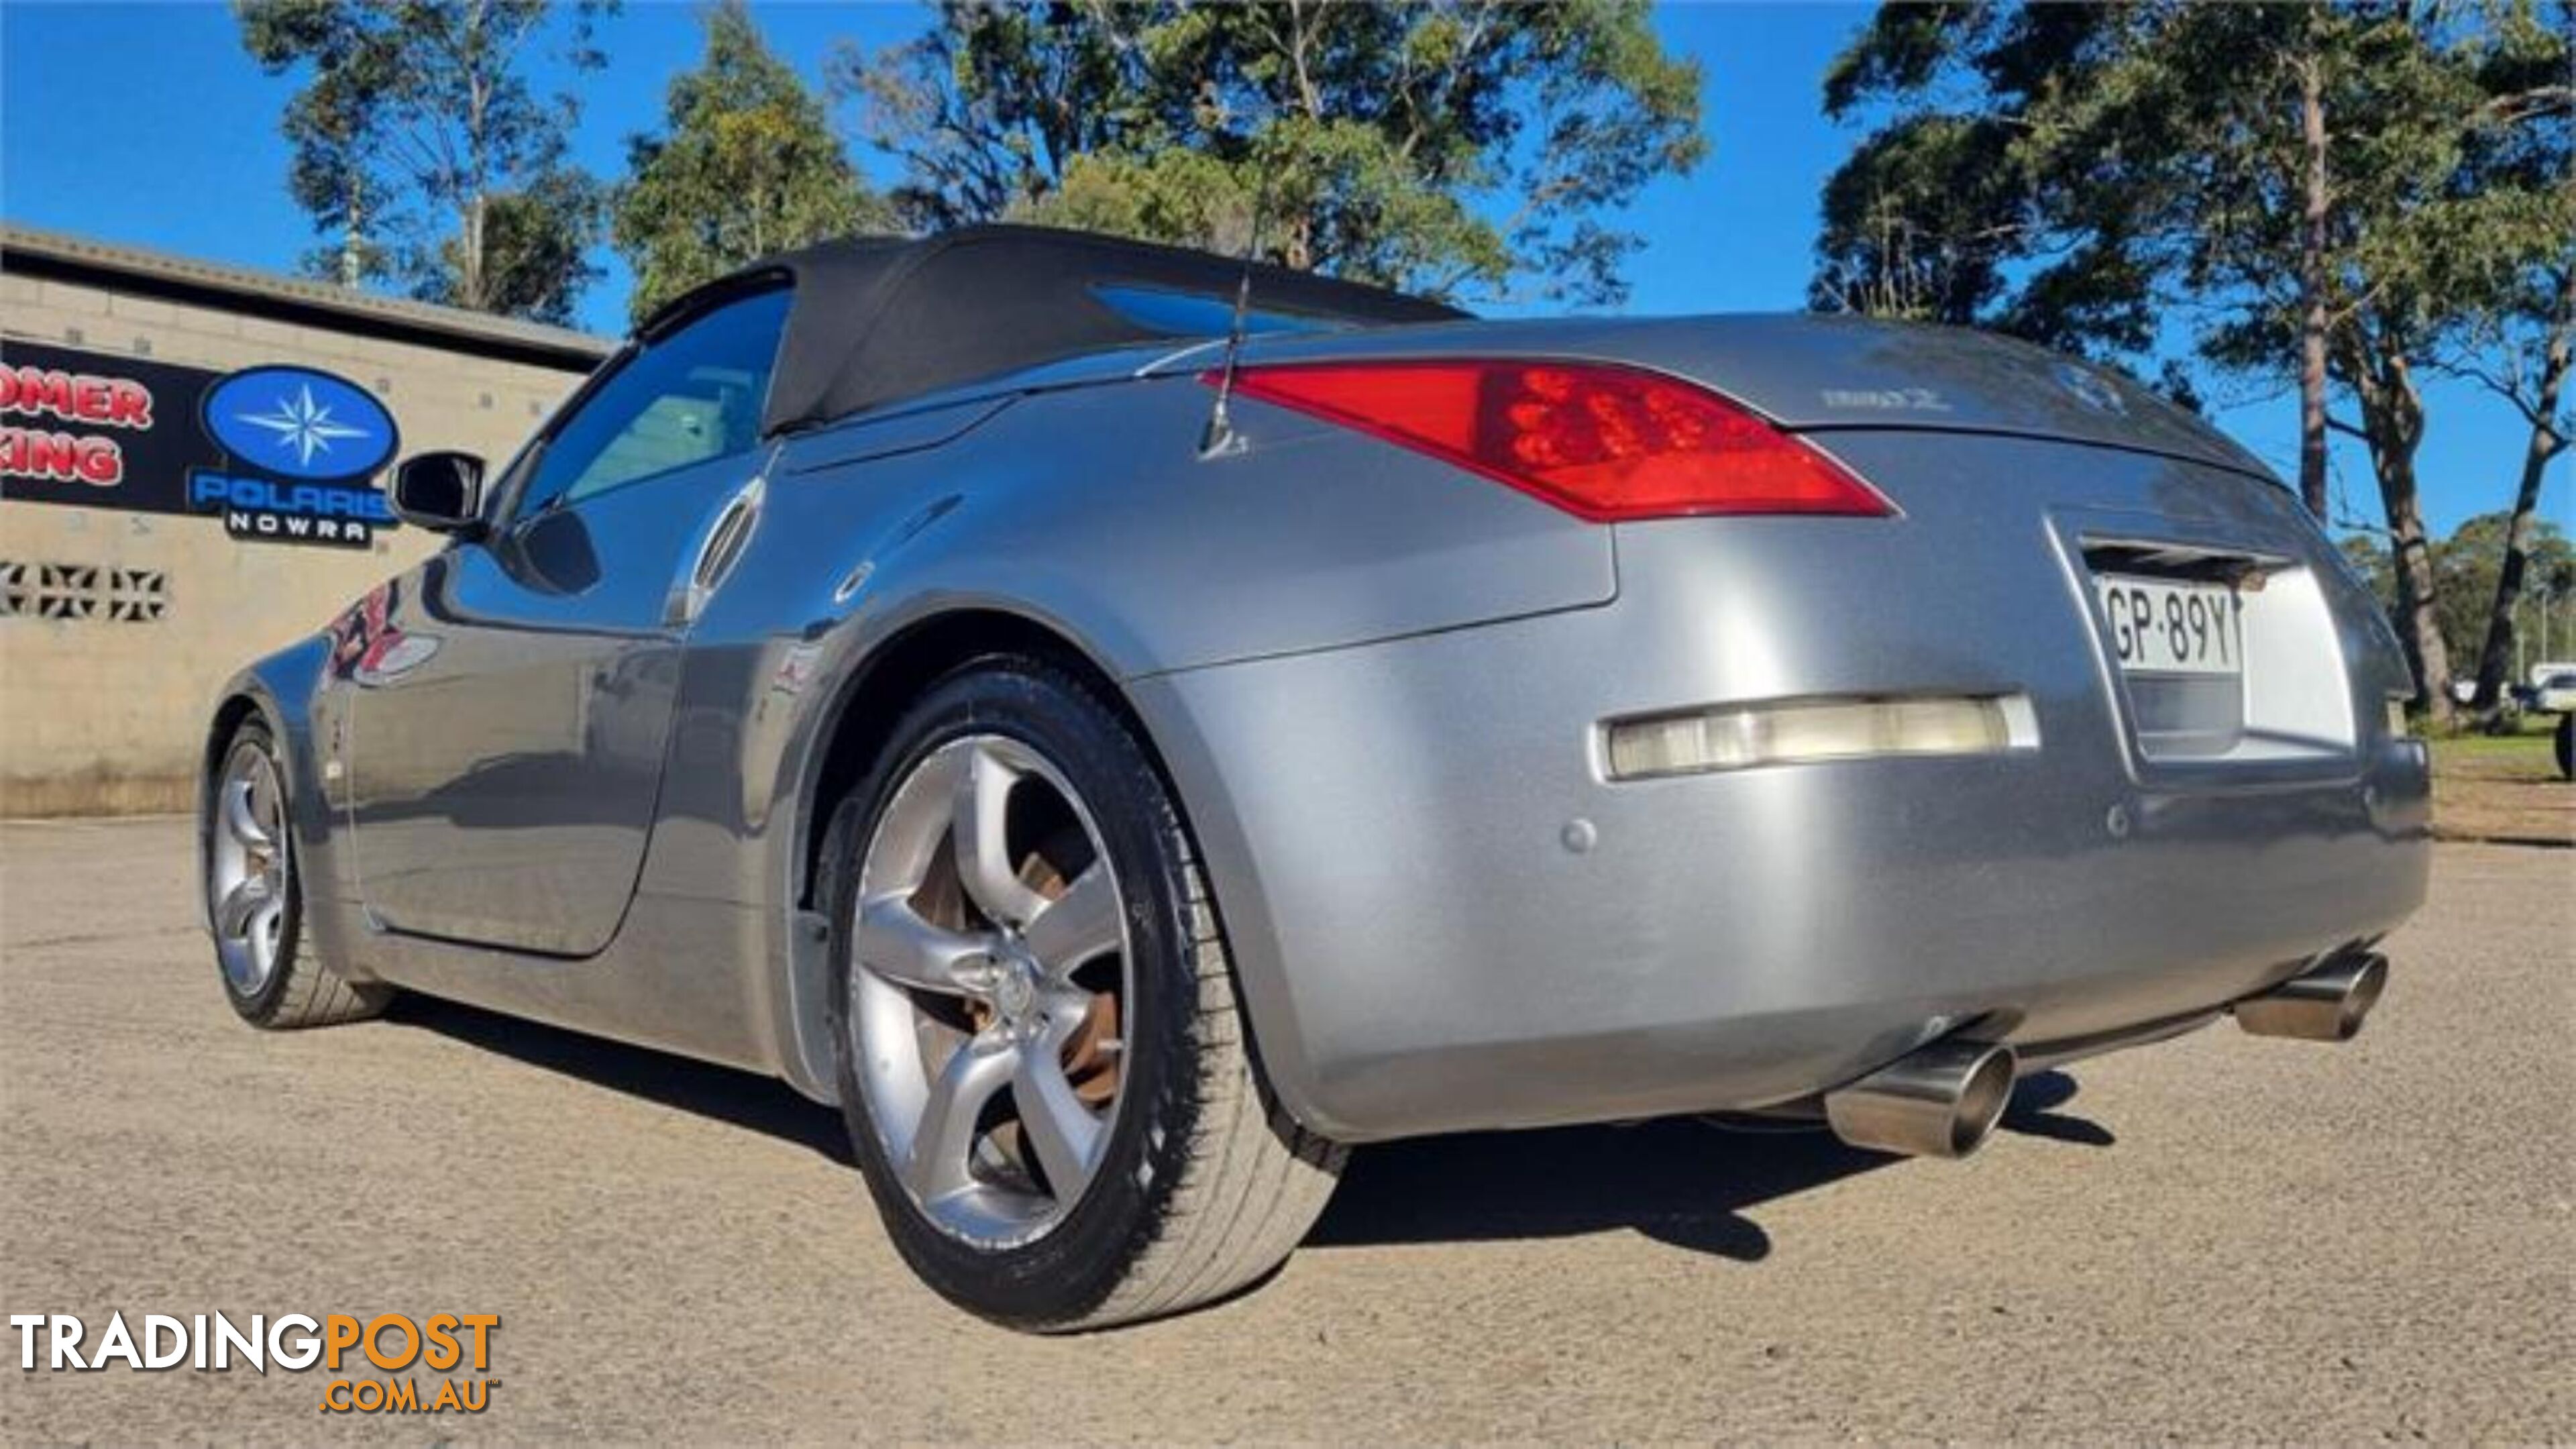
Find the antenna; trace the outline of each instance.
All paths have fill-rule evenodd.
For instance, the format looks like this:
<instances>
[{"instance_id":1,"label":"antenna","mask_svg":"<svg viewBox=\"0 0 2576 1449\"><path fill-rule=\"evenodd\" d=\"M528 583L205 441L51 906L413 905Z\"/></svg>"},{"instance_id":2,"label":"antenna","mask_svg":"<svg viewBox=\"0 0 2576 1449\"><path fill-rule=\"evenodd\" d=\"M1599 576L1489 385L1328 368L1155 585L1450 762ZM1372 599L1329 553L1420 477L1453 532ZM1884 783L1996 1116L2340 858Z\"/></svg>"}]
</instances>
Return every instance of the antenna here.
<instances>
[{"instance_id":1,"label":"antenna","mask_svg":"<svg viewBox=\"0 0 2576 1449\"><path fill-rule=\"evenodd\" d=\"M1270 174L1266 166L1260 174L1250 231L1224 349L1216 395L1200 441L1200 457L1209 458L1242 451L1245 445L1231 425L1229 405L1236 377L1239 355L1247 333L1254 264L1259 255L1263 224L1269 205Z\"/></svg>"}]
</instances>

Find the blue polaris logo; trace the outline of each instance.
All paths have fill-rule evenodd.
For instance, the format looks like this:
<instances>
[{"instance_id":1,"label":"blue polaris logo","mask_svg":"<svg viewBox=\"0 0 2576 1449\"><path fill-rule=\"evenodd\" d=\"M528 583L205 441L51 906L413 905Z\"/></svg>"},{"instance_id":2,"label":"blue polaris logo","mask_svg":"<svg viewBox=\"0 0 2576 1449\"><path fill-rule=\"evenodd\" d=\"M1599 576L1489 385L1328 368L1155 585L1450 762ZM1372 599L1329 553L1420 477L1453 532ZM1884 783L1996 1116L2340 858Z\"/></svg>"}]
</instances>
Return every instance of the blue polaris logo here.
<instances>
[{"instance_id":1,"label":"blue polaris logo","mask_svg":"<svg viewBox=\"0 0 2576 1449\"><path fill-rule=\"evenodd\" d=\"M205 432L239 463L272 475L296 480L340 480L368 476L386 464L398 450L398 433L391 415L371 395L347 380L313 369L280 365L251 368L225 377L206 391L199 413Z\"/></svg>"}]
</instances>

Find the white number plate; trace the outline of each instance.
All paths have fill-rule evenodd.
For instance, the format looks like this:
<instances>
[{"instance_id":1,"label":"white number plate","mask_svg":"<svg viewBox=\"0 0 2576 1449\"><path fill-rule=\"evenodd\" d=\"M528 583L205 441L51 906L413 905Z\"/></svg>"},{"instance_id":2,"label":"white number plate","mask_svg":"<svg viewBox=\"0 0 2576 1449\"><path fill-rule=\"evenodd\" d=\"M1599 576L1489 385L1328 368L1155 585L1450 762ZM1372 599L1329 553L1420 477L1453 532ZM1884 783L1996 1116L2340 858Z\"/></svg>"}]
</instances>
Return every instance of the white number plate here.
<instances>
[{"instance_id":1,"label":"white number plate","mask_svg":"<svg viewBox=\"0 0 2576 1449\"><path fill-rule=\"evenodd\" d=\"M2109 643L2119 665L2126 671L2218 675L2241 674L2243 667L2241 604L2237 591L2228 585L2103 574L2094 579L2109 631Z\"/></svg>"}]
</instances>

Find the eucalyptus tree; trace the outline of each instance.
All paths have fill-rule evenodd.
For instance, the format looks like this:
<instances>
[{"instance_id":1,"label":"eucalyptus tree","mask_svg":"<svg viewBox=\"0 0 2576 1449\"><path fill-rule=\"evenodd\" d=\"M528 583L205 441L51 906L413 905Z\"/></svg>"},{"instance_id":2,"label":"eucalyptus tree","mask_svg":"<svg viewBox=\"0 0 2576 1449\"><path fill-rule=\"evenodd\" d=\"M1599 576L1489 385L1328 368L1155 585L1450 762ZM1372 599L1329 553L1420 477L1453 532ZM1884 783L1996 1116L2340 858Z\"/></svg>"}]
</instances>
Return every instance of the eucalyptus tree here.
<instances>
[{"instance_id":1,"label":"eucalyptus tree","mask_svg":"<svg viewBox=\"0 0 2576 1449\"><path fill-rule=\"evenodd\" d=\"M292 150L290 189L320 229L340 235L340 246L324 265L345 281L387 276L425 299L478 310L562 321L594 271L585 256L599 228L599 188L566 158L579 103L572 94L540 94L529 73L551 42L556 60L576 74L605 63L592 31L600 0L556 8L542 0L235 0L243 44L268 72L302 79L282 124Z\"/></svg>"},{"instance_id":2,"label":"eucalyptus tree","mask_svg":"<svg viewBox=\"0 0 2576 1449\"><path fill-rule=\"evenodd\" d=\"M918 226L1016 216L1231 251L1258 241L1268 260L1441 296L1540 295L1582 303L1624 297L1621 262L1639 243L1612 216L1657 176L1688 172L1704 157L1698 65L1663 50L1644 0L1582 0L1539 6L1496 0L1427 0L1406 6L1267 0L1221 5L944 0L924 36L872 55L844 47L836 63L838 90L858 103L864 136L903 167L892 200Z\"/></svg>"},{"instance_id":3,"label":"eucalyptus tree","mask_svg":"<svg viewBox=\"0 0 2576 1449\"><path fill-rule=\"evenodd\" d=\"M2394 556L2397 622L2429 711L2448 714L2450 671L2415 463L2425 430L2424 370L2459 350L2501 303L2495 279L2549 246L2547 182L2501 161L2528 130L2564 123L2563 88L2506 59L2548 44L2532 6L2210 5L2147 0L2089 9L1978 3L1882 7L1827 75L1827 110L1883 118L1827 184L1816 293L1820 306L1902 311L2004 328L2063 346L2139 358L2179 323L2204 367L2301 394L2301 496L2324 514L2328 430L2354 435L2368 450Z\"/></svg>"},{"instance_id":4,"label":"eucalyptus tree","mask_svg":"<svg viewBox=\"0 0 2576 1449\"><path fill-rule=\"evenodd\" d=\"M612 238L636 274L631 309L639 320L673 296L758 257L829 237L893 225L892 213L851 164L820 97L767 46L742 0L725 0L704 12L706 47L702 64L668 83L664 131L630 139L628 174L612 206Z\"/></svg>"}]
</instances>

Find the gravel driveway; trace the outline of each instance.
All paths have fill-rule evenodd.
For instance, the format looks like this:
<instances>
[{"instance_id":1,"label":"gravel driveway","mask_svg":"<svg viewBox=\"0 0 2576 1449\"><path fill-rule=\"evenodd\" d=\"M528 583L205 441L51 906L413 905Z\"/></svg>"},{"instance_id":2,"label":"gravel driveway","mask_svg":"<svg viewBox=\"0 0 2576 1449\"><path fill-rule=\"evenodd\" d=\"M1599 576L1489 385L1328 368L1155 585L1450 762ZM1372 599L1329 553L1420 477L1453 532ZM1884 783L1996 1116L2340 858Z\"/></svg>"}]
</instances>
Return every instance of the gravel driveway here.
<instances>
[{"instance_id":1,"label":"gravel driveway","mask_svg":"<svg viewBox=\"0 0 2576 1449\"><path fill-rule=\"evenodd\" d=\"M272 1037L239 1026L221 1001L191 900L186 826L167 821L0 825L0 1301L9 1313L188 1313L497 1312L491 1405L481 1416L386 1420L316 1413L324 1374L4 1370L0 1440L66 1439L1220 1439L1971 1437L2576 1439L2576 853L2442 846L2431 908L2390 947L2398 971L2371 1029L2347 1048L2247 1038L2230 1027L2026 1081L2004 1132L1971 1163L1886 1162L1811 1135L1744 1136L1683 1122L1446 1140L1364 1150L1311 1242L1270 1283L1181 1320L1070 1341L1022 1339L957 1315L914 1284L875 1224L829 1112L759 1079L425 1001L374 1024Z\"/></svg>"}]
</instances>

